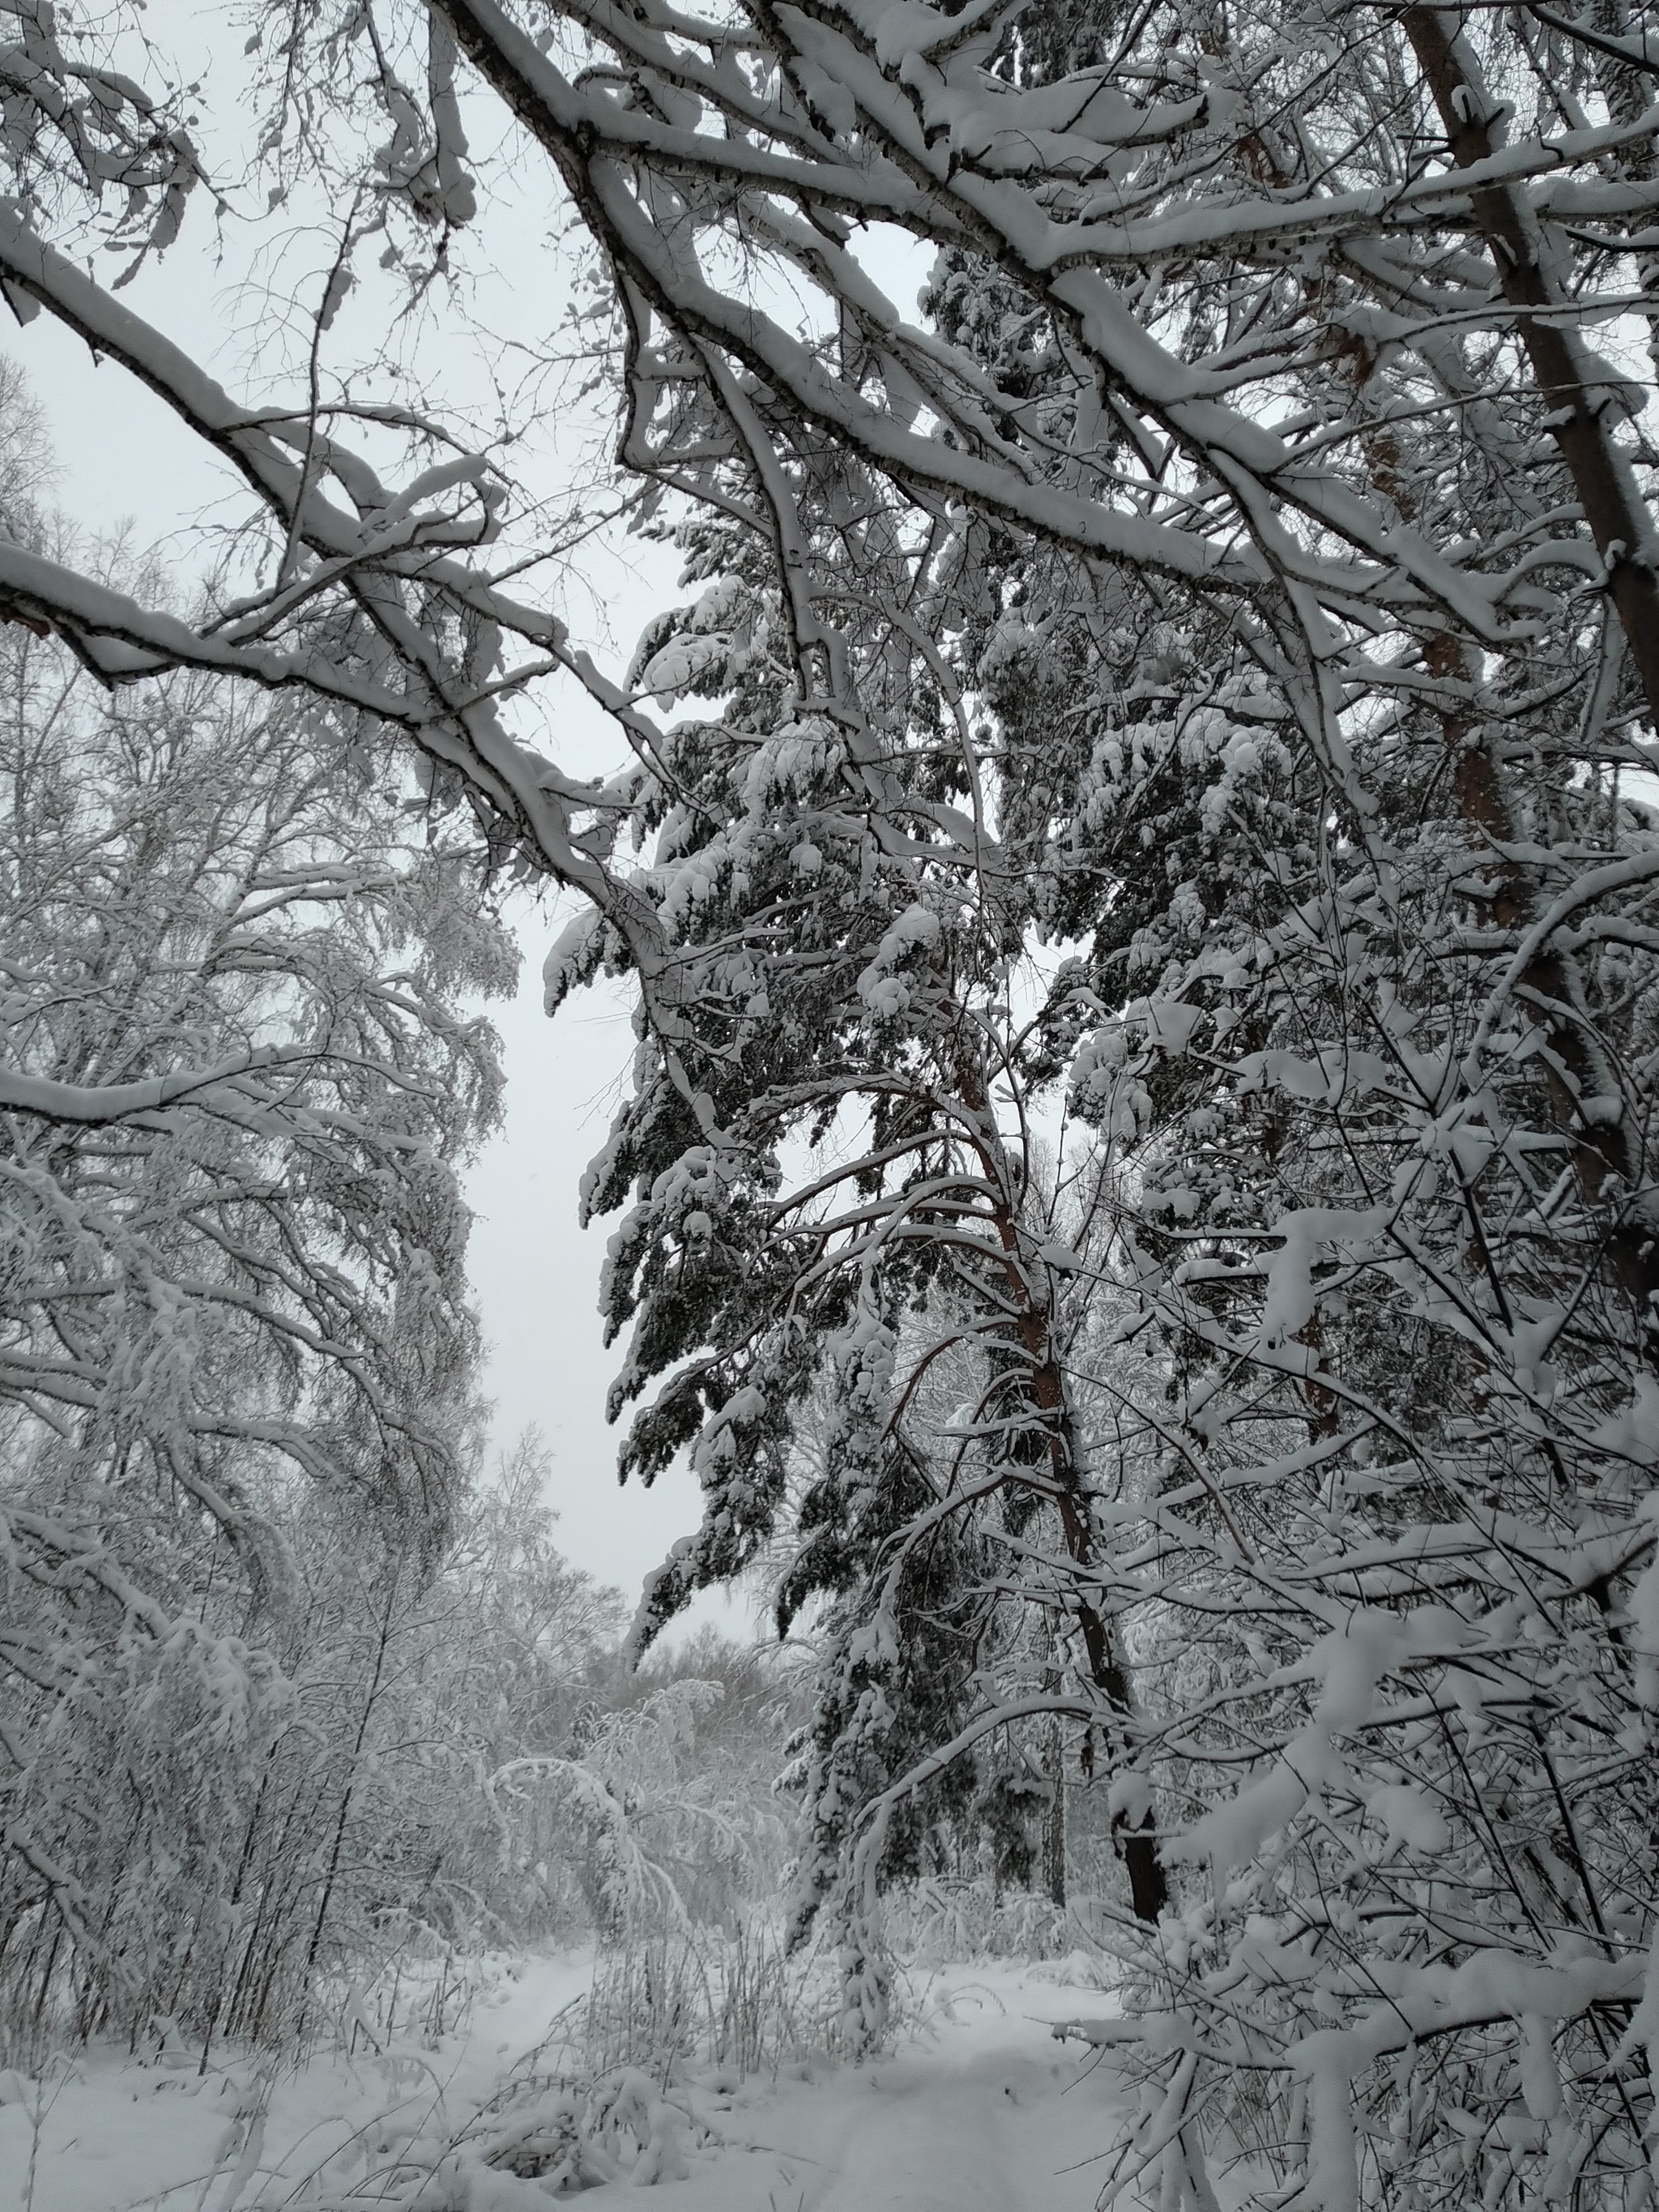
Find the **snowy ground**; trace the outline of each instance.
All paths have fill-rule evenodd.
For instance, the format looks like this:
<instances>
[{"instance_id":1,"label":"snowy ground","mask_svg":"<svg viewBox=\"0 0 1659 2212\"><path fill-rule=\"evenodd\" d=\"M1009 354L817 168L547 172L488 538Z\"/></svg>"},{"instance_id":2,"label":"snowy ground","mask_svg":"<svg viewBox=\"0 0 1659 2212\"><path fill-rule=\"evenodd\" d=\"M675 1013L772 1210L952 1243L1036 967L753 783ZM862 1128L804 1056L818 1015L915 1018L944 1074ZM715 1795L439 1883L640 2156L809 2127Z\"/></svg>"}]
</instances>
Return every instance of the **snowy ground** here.
<instances>
[{"instance_id":1,"label":"snowy ground","mask_svg":"<svg viewBox=\"0 0 1659 2212\"><path fill-rule=\"evenodd\" d=\"M686 2179L659 2185L658 2212L1089 2212L1103 2177L1097 2156L1111 2132L1109 2076L1050 2035L1052 2022L1110 2008L1099 1993L1063 1985L1042 1970L984 1966L942 1971L918 1990L918 2027L888 2059L855 2069L821 2064L741 2081L705 2077L692 2096L698 2127ZM568 1959L522 1961L477 2007L466 2032L428 2055L320 2062L268 2081L245 2063L200 2075L188 2060L172 2067L93 2053L44 2090L0 2076L0 2207L21 2212L246 2212L308 2200L308 2177L356 2130L366 2139L429 2130L434 2108L462 2120L546 2033L550 2019L586 1987L583 1961ZM549 2201L533 2185L504 2175L463 2193L455 2212L489 2212ZM643 2201L629 2182L583 2191L583 2208Z\"/></svg>"},{"instance_id":2,"label":"snowy ground","mask_svg":"<svg viewBox=\"0 0 1659 2212\"><path fill-rule=\"evenodd\" d=\"M669 2199L677 2212L1089 2212L1103 2178L1096 2159L1110 2132L1105 2074L1053 2039L1052 2022L1105 2009L1101 2000L1009 1968L945 1972L927 1991L926 2027L886 2061L803 2081L750 2081L716 2118L726 2148L703 2154Z\"/></svg>"}]
</instances>

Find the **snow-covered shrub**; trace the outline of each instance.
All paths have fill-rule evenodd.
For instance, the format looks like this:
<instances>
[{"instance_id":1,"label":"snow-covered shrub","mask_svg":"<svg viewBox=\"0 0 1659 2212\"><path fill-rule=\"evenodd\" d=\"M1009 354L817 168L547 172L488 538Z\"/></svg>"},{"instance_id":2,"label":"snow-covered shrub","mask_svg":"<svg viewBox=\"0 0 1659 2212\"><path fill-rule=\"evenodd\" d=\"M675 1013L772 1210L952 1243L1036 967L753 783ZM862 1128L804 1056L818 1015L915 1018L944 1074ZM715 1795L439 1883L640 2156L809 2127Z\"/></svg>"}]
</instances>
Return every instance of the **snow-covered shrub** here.
<instances>
[{"instance_id":1,"label":"snow-covered shrub","mask_svg":"<svg viewBox=\"0 0 1659 2212\"><path fill-rule=\"evenodd\" d=\"M610 2182L645 2186L686 2179L691 2153L718 2137L718 2112L743 2077L793 2067L805 2072L836 2057L842 1999L834 1960L787 1954L777 1929L759 1918L738 1928L667 1930L600 1954L587 1992L563 2006L537 2046L509 2069L483 2100L471 2104L422 2075L422 2095L408 2098L411 2054L385 2014L362 2021L366 2057L397 2092L389 2107L302 2172L291 2159L285 2185L310 2191L309 2200L341 2207L387 2205L444 2212L455 2204L526 2206Z\"/></svg>"},{"instance_id":2,"label":"snow-covered shrub","mask_svg":"<svg viewBox=\"0 0 1659 2212\"><path fill-rule=\"evenodd\" d=\"M686 1928L636 1940L601 1956L578 2028L588 2062L599 2069L637 2066L667 2081L685 2064L720 2067L749 2075L838 2049L842 2041L842 1999L833 1962L816 1949L788 1949L775 1916L751 1911L729 1928Z\"/></svg>"},{"instance_id":3,"label":"snow-covered shrub","mask_svg":"<svg viewBox=\"0 0 1659 2212\"><path fill-rule=\"evenodd\" d=\"M617 1654L607 1670L594 1670L581 1692L568 1697L559 1729L543 1730L544 1748L522 1747L483 1772L483 1794L495 1829L495 1861L503 1880L534 1858L544 1869L556 1869L580 1921L609 1942L702 1925L738 1926L757 1902L775 1896L788 1856L793 1826L774 1792L792 1707L799 1694L786 1674L766 1658L705 1633L667 1664L635 1675Z\"/></svg>"},{"instance_id":4,"label":"snow-covered shrub","mask_svg":"<svg viewBox=\"0 0 1659 2212\"><path fill-rule=\"evenodd\" d=\"M1076 1947L1079 1935L1073 1906L1056 1904L1050 1896L1022 1889L1003 1889L988 1875L957 1880L934 1875L896 1887L886 1898L884 1916L885 1938L896 1957L908 1965L939 1965L986 1959L1046 1960L1064 1956Z\"/></svg>"}]
</instances>

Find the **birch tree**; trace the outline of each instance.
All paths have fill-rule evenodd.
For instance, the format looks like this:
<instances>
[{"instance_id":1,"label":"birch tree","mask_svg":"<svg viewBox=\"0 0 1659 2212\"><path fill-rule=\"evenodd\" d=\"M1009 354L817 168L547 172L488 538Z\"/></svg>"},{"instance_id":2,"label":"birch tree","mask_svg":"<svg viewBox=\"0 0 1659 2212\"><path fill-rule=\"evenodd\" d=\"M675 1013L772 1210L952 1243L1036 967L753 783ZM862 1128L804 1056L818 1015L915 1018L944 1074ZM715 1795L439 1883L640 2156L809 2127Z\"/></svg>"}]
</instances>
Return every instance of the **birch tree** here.
<instances>
[{"instance_id":1,"label":"birch tree","mask_svg":"<svg viewBox=\"0 0 1659 2212\"><path fill-rule=\"evenodd\" d=\"M309 1509L416 1585L440 1558L468 1472L478 1341L463 1271L467 1225L456 1166L495 1114L501 1083L492 1031L459 1002L507 988L514 956L476 897L471 855L425 839L398 763L339 731L187 671L103 698L58 647L15 624L0 639L5 696L0 878L4 928L0 1175L0 1523L5 1595L0 1611L0 1978L13 2026L141 2028L148 2013L199 2014L224 1953L213 1916L255 1888L253 1846L277 1748L303 1749L279 1647L301 1585L293 1534ZM258 2033L262 2002L249 1997L239 2017Z\"/></svg>"}]
</instances>

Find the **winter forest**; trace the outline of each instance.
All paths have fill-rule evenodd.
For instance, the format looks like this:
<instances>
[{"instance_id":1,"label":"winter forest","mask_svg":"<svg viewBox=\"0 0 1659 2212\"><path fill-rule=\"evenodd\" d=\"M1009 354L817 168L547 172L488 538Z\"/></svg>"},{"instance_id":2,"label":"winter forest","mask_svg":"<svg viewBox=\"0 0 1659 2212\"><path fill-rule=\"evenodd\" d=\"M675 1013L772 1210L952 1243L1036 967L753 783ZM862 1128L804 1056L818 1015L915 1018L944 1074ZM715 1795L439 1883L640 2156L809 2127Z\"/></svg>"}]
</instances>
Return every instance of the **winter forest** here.
<instances>
[{"instance_id":1,"label":"winter forest","mask_svg":"<svg viewBox=\"0 0 1659 2212\"><path fill-rule=\"evenodd\" d=\"M1625 0L0 0L0 2196L25 2212L507 2212L653 2185L686 2212L1653 2212L1659 2172L1659 29ZM616 1435L597 1459L493 1419L466 1176L506 1116L584 1224L608 1354L572 1370ZM580 1150L507 1075L496 1020L525 960L541 970L556 1047L585 1055L584 1007L617 1009L626 1073ZM560 1517L614 1479L702 1501L636 1599L570 1561ZM522 1300L556 1334L563 1264L526 1252ZM157 453L137 505L95 455Z\"/></svg>"}]
</instances>

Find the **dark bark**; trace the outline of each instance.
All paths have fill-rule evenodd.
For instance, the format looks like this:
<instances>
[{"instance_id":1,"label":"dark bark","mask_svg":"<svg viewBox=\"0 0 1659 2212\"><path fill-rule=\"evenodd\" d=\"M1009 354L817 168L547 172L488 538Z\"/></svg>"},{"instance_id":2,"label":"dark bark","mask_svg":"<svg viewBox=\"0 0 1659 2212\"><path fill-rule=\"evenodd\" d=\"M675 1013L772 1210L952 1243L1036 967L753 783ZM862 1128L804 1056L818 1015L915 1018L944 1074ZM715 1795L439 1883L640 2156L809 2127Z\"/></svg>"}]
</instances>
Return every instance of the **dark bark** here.
<instances>
[{"instance_id":1,"label":"dark bark","mask_svg":"<svg viewBox=\"0 0 1659 2212\"><path fill-rule=\"evenodd\" d=\"M1519 193L1500 184L1474 187L1469 195L1474 225L1491 253L1503 295L1516 313L1516 332L1550 415L1548 426L1573 483L1589 528L1607 568L1608 590L1656 726L1659 728L1659 575L1651 565L1649 520L1630 468L1617 447L1607 418L1609 394L1585 380L1577 331L1567 325L1572 306L1551 283L1538 222ZM1454 161L1461 169L1487 162L1497 150L1490 126L1496 112L1462 44L1458 14L1412 6L1401 19L1439 113Z\"/></svg>"},{"instance_id":2,"label":"dark bark","mask_svg":"<svg viewBox=\"0 0 1659 2212\"><path fill-rule=\"evenodd\" d=\"M1051 1316L1036 1303L1023 1257L1014 1206L1010 1198L994 1206L994 1220L1004 1255L1006 1283L1015 1304L1034 1431L1041 1438L1067 1556L1079 1572L1072 1606L1091 1685L1121 1725L1119 1733L1127 1747L1133 1711L1131 1681L1111 1626L1097 1604L1082 1594L1096 1561L1096 1536L1072 1426L1067 1391L1054 1340ZM1113 1828L1129 1878L1133 1910L1138 1918L1155 1927L1170 1900L1167 1875L1158 1851L1153 1814L1135 1822L1120 1815ZM994 1124L980 1072L963 1064L956 1071L963 1099L988 1133L979 1147L987 1179L1000 1188L1005 1180Z\"/></svg>"}]
</instances>

